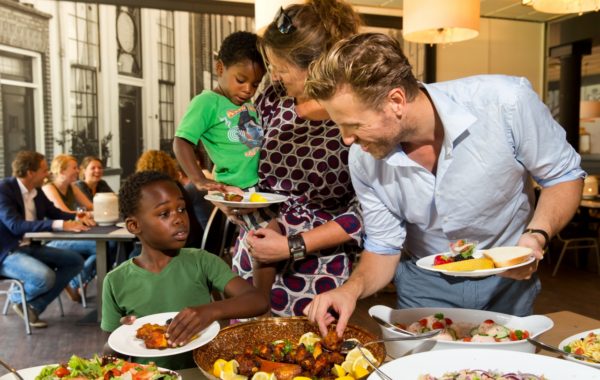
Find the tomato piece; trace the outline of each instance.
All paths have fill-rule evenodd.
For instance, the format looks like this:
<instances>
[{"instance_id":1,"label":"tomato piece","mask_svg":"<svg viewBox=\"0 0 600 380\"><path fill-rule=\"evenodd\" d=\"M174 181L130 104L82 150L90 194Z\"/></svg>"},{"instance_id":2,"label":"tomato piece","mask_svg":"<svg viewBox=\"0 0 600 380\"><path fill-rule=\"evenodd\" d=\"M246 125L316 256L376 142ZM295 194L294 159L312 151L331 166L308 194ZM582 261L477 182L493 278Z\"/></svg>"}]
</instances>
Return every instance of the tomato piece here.
<instances>
[{"instance_id":1,"label":"tomato piece","mask_svg":"<svg viewBox=\"0 0 600 380\"><path fill-rule=\"evenodd\" d=\"M445 318L446 327L447 326L449 326L453 324L453 321L449 318Z\"/></svg>"},{"instance_id":2,"label":"tomato piece","mask_svg":"<svg viewBox=\"0 0 600 380\"><path fill-rule=\"evenodd\" d=\"M528 331L526 330L522 330L522 339L526 339L530 337L528 336L530 336Z\"/></svg>"},{"instance_id":3,"label":"tomato piece","mask_svg":"<svg viewBox=\"0 0 600 380\"><path fill-rule=\"evenodd\" d=\"M126 373L130 371L130 370L140 366L140 364L139 363L125 362L121 367L121 371L122 373Z\"/></svg>"},{"instance_id":4,"label":"tomato piece","mask_svg":"<svg viewBox=\"0 0 600 380\"><path fill-rule=\"evenodd\" d=\"M496 322L492 321L494 320L488 319L483 322L487 324L492 324Z\"/></svg>"},{"instance_id":5,"label":"tomato piece","mask_svg":"<svg viewBox=\"0 0 600 380\"><path fill-rule=\"evenodd\" d=\"M518 340L518 339L514 331L511 331L509 334L509 338L511 341L515 341Z\"/></svg>"},{"instance_id":6,"label":"tomato piece","mask_svg":"<svg viewBox=\"0 0 600 380\"><path fill-rule=\"evenodd\" d=\"M70 374L70 372L67 367L61 366L55 370L54 373L57 377L61 378L66 376Z\"/></svg>"},{"instance_id":7,"label":"tomato piece","mask_svg":"<svg viewBox=\"0 0 600 380\"><path fill-rule=\"evenodd\" d=\"M466 342L470 342L472 341L472 337L466 337L462 339L464 340L462 341Z\"/></svg>"},{"instance_id":8,"label":"tomato piece","mask_svg":"<svg viewBox=\"0 0 600 380\"><path fill-rule=\"evenodd\" d=\"M434 323L433 321L432 328L435 329L444 329L444 327L445 327L443 323L439 321L435 321Z\"/></svg>"},{"instance_id":9,"label":"tomato piece","mask_svg":"<svg viewBox=\"0 0 600 380\"><path fill-rule=\"evenodd\" d=\"M427 320L428 319L424 318L420 320L419 319L419 324L422 326L427 326Z\"/></svg>"},{"instance_id":10,"label":"tomato piece","mask_svg":"<svg viewBox=\"0 0 600 380\"><path fill-rule=\"evenodd\" d=\"M581 348L580 347L576 349L575 352L577 354L583 354L586 352Z\"/></svg>"}]
</instances>

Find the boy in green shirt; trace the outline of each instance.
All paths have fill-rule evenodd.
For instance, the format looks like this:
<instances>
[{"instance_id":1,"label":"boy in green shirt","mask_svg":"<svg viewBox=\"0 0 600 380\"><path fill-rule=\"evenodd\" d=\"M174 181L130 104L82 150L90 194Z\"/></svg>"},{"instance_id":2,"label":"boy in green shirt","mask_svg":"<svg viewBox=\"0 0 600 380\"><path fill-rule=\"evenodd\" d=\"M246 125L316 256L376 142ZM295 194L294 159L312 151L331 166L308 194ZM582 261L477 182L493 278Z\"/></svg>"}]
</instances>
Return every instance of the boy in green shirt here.
<instances>
[{"instance_id":1,"label":"boy in green shirt","mask_svg":"<svg viewBox=\"0 0 600 380\"><path fill-rule=\"evenodd\" d=\"M206 90L192 100L176 131L173 146L176 157L180 165L194 185L200 190L207 191L211 190L241 193L240 189L246 189L258 184L258 164L263 136L263 130L255 108L251 101L266 71L262 57L257 47L257 35L247 32L235 32L227 37L222 43L216 64L217 86L212 91ZM215 181L207 179L202 172L202 168L196 159L194 149L201 140L215 167Z\"/></svg>"},{"instance_id":2,"label":"boy in green shirt","mask_svg":"<svg viewBox=\"0 0 600 380\"><path fill-rule=\"evenodd\" d=\"M192 248L183 248L189 232L189 221L183 196L177 184L166 174L150 171L132 174L119 191L119 209L128 231L136 235L141 242L142 248L140 255L125 262L107 275L103 285L103 299L101 329L112 332L123 323L130 324L138 317L165 312L179 312L170 324L167 332L168 344L173 347L182 346L215 320L257 316L268 311L268 302L258 290L233 273L226 263L219 257L206 251ZM184 354L161 358L144 358L144 362L151 361L164 368L175 369L195 367L191 351ZM211 303L211 290L224 291L227 299Z\"/></svg>"}]
</instances>

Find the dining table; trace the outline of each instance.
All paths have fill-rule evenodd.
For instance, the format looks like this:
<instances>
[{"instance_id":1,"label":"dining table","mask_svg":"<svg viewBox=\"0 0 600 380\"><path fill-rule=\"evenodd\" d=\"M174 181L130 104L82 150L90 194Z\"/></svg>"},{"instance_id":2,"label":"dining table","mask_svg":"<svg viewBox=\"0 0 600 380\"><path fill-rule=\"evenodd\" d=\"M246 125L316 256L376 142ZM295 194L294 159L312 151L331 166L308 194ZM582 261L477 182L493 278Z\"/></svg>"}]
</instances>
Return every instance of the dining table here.
<instances>
[{"instance_id":1,"label":"dining table","mask_svg":"<svg viewBox=\"0 0 600 380\"><path fill-rule=\"evenodd\" d=\"M544 314L548 317L553 320L554 324L553 328L540 335L537 339L545 343L556 346L564 339L576 334L586 331L596 329L600 329L600 320L565 310ZM182 380L210 380L200 369L195 367L176 371L181 375ZM19 370L19 373L23 375L24 380L34 380L35 374L39 374L39 372L43 366L38 366ZM17 378L13 374L9 373L0 377L0 380L13 380ZM538 350L538 354L559 357L559 355L552 353Z\"/></svg>"},{"instance_id":2,"label":"dining table","mask_svg":"<svg viewBox=\"0 0 600 380\"><path fill-rule=\"evenodd\" d=\"M119 242L132 241L137 238L123 227L114 225L108 226L92 226L89 230L80 232L60 231L38 232L28 232L23 236L34 241L69 240L92 240L96 242L96 276L97 282L96 309L92 310L80 323L100 323L102 315L102 294L103 282L108 270L107 261L107 245L108 241L115 241Z\"/></svg>"}]
</instances>

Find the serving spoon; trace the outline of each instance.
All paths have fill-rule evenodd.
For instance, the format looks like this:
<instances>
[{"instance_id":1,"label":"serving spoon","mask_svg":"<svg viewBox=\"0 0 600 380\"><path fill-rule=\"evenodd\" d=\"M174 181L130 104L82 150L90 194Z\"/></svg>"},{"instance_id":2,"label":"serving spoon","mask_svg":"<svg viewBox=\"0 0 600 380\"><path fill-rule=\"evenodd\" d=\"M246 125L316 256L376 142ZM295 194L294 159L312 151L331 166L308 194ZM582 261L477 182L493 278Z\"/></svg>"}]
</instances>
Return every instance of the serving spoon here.
<instances>
[{"instance_id":1,"label":"serving spoon","mask_svg":"<svg viewBox=\"0 0 600 380\"><path fill-rule=\"evenodd\" d=\"M399 326L394 325L387 321L386 321L379 317L375 315L370 315L377 323L387 328L397 332L412 336L418 335L414 333L399 327ZM425 334L420 334L423 335L428 333L423 333ZM438 334L434 334L431 336L436 335Z\"/></svg>"},{"instance_id":2,"label":"serving spoon","mask_svg":"<svg viewBox=\"0 0 600 380\"><path fill-rule=\"evenodd\" d=\"M14 375L20 380L24 380L22 376L18 373L16 369L13 368L6 363L4 361L0 360L0 365L1 365Z\"/></svg>"},{"instance_id":3,"label":"serving spoon","mask_svg":"<svg viewBox=\"0 0 600 380\"><path fill-rule=\"evenodd\" d=\"M595 359L589 356L574 353L565 351L557 347L553 346L547 344L531 338L527 338L528 342L542 349L552 352L558 353L564 356L570 356L577 359L582 360L590 361L596 363L600 363L600 360Z\"/></svg>"}]
</instances>

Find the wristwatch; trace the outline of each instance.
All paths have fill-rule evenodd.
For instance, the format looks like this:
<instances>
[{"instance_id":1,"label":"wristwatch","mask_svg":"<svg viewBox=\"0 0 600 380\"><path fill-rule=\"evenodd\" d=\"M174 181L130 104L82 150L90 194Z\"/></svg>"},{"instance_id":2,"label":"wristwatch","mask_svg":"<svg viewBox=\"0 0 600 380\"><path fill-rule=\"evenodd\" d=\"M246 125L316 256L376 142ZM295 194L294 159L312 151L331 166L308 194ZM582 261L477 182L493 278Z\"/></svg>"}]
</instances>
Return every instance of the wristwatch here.
<instances>
[{"instance_id":1,"label":"wristwatch","mask_svg":"<svg viewBox=\"0 0 600 380\"><path fill-rule=\"evenodd\" d=\"M523 233L527 233L534 234L534 233L542 235L544 239L544 244L543 249L545 249L549 246L550 240L549 234L544 230L540 229L538 229L528 228L523 231Z\"/></svg>"},{"instance_id":2,"label":"wristwatch","mask_svg":"<svg viewBox=\"0 0 600 380\"><path fill-rule=\"evenodd\" d=\"M306 248L304 240L301 234L295 234L288 237L288 244L290 253L290 257L294 262L302 259L306 257Z\"/></svg>"}]
</instances>

